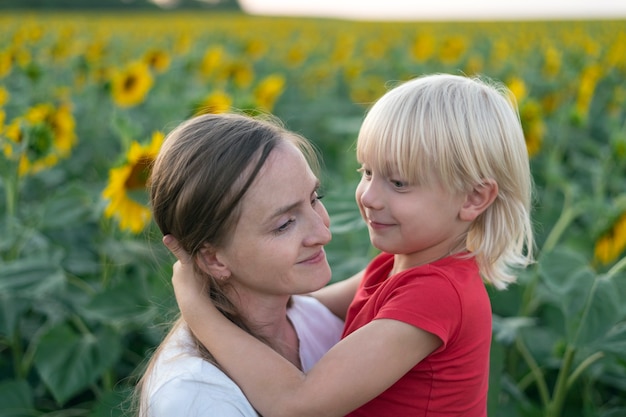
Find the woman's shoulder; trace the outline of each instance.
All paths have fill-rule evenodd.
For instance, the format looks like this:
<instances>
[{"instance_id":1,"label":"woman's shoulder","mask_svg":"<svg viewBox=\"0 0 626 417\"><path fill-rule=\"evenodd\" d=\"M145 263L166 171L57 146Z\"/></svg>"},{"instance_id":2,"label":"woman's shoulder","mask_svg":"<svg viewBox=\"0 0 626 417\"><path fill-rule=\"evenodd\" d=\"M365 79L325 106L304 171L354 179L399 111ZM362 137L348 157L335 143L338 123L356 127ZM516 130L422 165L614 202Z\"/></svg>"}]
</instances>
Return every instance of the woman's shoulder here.
<instances>
[{"instance_id":1,"label":"woman's shoulder","mask_svg":"<svg viewBox=\"0 0 626 417\"><path fill-rule=\"evenodd\" d=\"M215 381L219 383L223 379L231 381L218 367L204 359L201 355L187 325L183 323L172 332L162 344L159 351L157 351L150 383L155 388L151 391L159 390L160 386L173 381L182 380L198 381L200 383L204 381Z\"/></svg>"},{"instance_id":2,"label":"woman's shoulder","mask_svg":"<svg viewBox=\"0 0 626 417\"><path fill-rule=\"evenodd\" d=\"M194 416L211 415L236 416L258 416L238 386L225 374L217 367L201 357L186 325L180 325L164 343L155 363L145 390L147 398L148 416L155 417L177 415Z\"/></svg>"},{"instance_id":3,"label":"woman's shoulder","mask_svg":"<svg viewBox=\"0 0 626 417\"><path fill-rule=\"evenodd\" d=\"M150 392L147 401L148 417L167 417L179 415L190 417L199 417L209 415L217 415L227 417L257 417L257 414L240 389L230 380L225 376L218 378L198 378L198 374L188 375L179 374L163 382L157 390Z\"/></svg>"}]
</instances>

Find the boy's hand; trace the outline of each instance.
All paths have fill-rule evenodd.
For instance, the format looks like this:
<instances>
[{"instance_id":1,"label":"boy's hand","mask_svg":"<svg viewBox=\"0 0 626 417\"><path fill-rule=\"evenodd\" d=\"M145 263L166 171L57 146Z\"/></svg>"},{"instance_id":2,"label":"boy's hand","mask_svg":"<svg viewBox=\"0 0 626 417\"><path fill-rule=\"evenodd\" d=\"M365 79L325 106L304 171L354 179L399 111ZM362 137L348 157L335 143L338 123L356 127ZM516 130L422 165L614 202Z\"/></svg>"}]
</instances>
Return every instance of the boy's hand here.
<instances>
[{"instance_id":1,"label":"boy's hand","mask_svg":"<svg viewBox=\"0 0 626 417\"><path fill-rule=\"evenodd\" d=\"M175 255L179 262L184 263L193 263L191 257L179 244L178 240L173 236L168 234L164 236L162 240L165 246Z\"/></svg>"},{"instance_id":2,"label":"boy's hand","mask_svg":"<svg viewBox=\"0 0 626 417\"><path fill-rule=\"evenodd\" d=\"M194 267L194 261L190 255L180 246L176 238L170 235L163 236L163 242L168 249L175 255L178 260L174 263L173 268L172 282L177 302L183 317L192 328L193 316L200 310L197 306L207 303L208 286L210 285L209 280L197 273Z\"/></svg>"}]
</instances>

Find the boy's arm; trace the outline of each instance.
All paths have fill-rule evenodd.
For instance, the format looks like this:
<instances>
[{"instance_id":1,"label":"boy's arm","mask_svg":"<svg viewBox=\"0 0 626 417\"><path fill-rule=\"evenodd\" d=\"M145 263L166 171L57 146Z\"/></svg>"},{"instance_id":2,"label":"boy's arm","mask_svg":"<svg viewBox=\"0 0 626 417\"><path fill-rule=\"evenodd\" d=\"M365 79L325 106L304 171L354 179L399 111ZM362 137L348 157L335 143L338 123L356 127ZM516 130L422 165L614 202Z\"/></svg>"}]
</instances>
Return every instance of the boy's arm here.
<instances>
[{"instance_id":1,"label":"boy's arm","mask_svg":"<svg viewBox=\"0 0 626 417\"><path fill-rule=\"evenodd\" d=\"M224 369L242 389L256 409L264 416L342 416L383 392L425 357L441 345L441 340L432 334L400 321L384 319L376 320L351 334L330 350L306 375L269 347L233 324L221 314L202 292L203 283L195 275L190 261L175 263L173 282L176 295L183 317L198 338L214 356ZM165 242L179 259L185 259L185 254L171 243Z\"/></svg>"},{"instance_id":2,"label":"boy's arm","mask_svg":"<svg viewBox=\"0 0 626 417\"><path fill-rule=\"evenodd\" d=\"M359 284L364 274L364 269L358 273L347 279L334 283L312 293L310 294L317 299L338 317L345 321L347 310L355 294Z\"/></svg>"}]
</instances>

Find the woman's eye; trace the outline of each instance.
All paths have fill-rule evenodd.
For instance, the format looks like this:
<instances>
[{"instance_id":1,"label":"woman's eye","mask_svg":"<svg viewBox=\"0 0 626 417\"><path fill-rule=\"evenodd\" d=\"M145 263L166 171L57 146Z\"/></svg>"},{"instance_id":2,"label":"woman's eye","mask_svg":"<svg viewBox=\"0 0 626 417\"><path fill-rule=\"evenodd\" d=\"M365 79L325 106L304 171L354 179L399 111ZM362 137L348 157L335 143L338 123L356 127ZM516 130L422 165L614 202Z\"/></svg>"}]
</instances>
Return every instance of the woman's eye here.
<instances>
[{"instance_id":1,"label":"woman's eye","mask_svg":"<svg viewBox=\"0 0 626 417\"><path fill-rule=\"evenodd\" d=\"M289 220L278 227L275 231L277 233L281 233L287 230L295 220L296 219L289 219Z\"/></svg>"}]
</instances>

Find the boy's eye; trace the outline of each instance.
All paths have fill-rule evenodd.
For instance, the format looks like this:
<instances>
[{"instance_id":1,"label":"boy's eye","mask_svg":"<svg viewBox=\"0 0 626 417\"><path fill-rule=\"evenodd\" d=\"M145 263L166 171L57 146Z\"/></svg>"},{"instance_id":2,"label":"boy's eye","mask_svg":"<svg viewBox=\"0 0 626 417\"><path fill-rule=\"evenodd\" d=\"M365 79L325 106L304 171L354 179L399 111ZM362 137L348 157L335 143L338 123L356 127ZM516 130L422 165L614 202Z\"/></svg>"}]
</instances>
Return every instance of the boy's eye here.
<instances>
[{"instance_id":1,"label":"boy's eye","mask_svg":"<svg viewBox=\"0 0 626 417\"><path fill-rule=\"evenodd\" d=\"M361 173L363 177L368 178L372 177L371 176L371 170L363 167L362 167L358 169L357 168L357 172Z\"/></svg>"},{"instance_id":2,"label":"boy's eye","mask_svg":"<svg viewBox=\"0 0 626 417\"><path fill-rule=\"evenodd\" d=\"M315 192L312 200L311 201L311 205L314 206L316 205L316 203L324 198L324 195L320 194L317 192Z\"/></svg>"},{"instance_id":3,"label":"boy's eye","mask_svg":"<svg viewBox=\"0 0 626 417\"><path fill-rule=\"evenodd\" d=\"M396 180L391 180L391 182L395 188L403 188L407 186L407 183L402 181Z\"/></svg>"}]
</instances>

